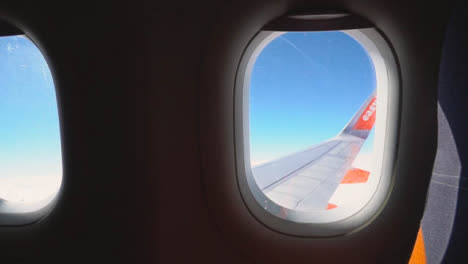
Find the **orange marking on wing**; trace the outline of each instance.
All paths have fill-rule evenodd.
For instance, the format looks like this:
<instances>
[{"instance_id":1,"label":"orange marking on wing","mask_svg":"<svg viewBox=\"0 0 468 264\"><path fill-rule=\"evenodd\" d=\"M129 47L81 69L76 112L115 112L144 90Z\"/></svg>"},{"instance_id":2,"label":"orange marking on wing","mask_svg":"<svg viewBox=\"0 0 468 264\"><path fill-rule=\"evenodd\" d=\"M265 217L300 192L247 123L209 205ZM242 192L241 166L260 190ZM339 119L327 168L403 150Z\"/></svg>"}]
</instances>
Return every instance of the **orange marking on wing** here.
<instances>
[{"instance_id":1,"label":"orange marking on wing","mask_svg":"<svg viewBox=\"0 0 468 264\"><path fill-rule=\"evenodd\" d=\"M424 241L423 236L422 229L420 228L418 232L417 237L409 263L410 264L426 264L426 258Z\"/></svg>"},{"instance_id":2,"label":"orange marking on wing","mask_svg":"<svg viewBox=\"0 0 468 264\"><path fill-rule=\"evenodd\" d=\"M326 210L328 210L333 209L337 207L337 205L330 203L328 203Z\"/></svg>"},{"instance_id":3,"label":"orange marking on wing","mask_svg":"<svg viewBox=\"0 0 468 264\"><path fill-rule=\"evenodd\" d=\"M370 172L361 169L353 168L349 170L348 171L345 176L341 182L341 184L361 183L363 183L367 182Z\"/></svg>"},{"instance_id":4,"label":"orange marking on wing","mask_svg":"<svg viewBox=\"0 0 468 264\"><path fill-rule=\"evenodd\" d=\"M376 116L376 97L374 97L361 115L359 119L355 124L353 128L355 130L371 130L375 122Z\"/></svg>"}]
</instances>

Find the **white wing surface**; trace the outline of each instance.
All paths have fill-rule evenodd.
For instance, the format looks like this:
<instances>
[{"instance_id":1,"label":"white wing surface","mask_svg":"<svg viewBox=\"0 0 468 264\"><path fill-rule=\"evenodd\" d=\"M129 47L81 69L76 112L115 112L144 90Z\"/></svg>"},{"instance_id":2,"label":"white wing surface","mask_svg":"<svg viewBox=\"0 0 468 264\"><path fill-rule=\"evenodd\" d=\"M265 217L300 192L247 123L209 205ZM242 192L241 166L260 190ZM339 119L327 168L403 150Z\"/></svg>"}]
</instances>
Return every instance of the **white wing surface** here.
<instances>
[{"instance_id":1,"label":"white wing surface","mask_svg":"<svg viewBox=\"0 0 468 264\"><path fill-rule=\"evenodd\" d=\"M314 210L327 208L328 202L345 175L356 157L374 125L376 114L376 95L375 90L342 131L335 137L325 142L307 149L252 168L253 175L258 186L272 201L284 207L299 210Z\"/></svg>"}]
</instances>

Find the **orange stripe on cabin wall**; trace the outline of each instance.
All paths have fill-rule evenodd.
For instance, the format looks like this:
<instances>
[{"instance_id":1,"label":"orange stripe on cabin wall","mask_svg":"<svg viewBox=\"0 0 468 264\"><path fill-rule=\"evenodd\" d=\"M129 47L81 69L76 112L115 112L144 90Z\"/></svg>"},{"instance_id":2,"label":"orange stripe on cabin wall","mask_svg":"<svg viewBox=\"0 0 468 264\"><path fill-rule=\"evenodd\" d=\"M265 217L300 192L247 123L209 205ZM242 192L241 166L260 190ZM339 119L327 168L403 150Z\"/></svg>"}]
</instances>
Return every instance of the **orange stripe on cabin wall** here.
<instances>
[{"instance_id":1,"label":"orange stripe on cabin wall","mask_svg":"<svg viewBox=\"0 0 468 264\"><path fill-rule=\"evenodd\" d=\"M349 170L348 171L341 182L341 184L359 183L363 183L367 182L370 172L361 169L353 168Z\"/></svg>"},{"instance_id":2,"label":"orange stripe on cabin wall","mask_svg":"<svg viewBox=\"0 0 468 264\"><path fill-rule=\"evenodd\" d=\"M411 257L409 261L409 264L426 264L426 258L424 241L422 231L422 229L420 228L417 235L416 243L415 243Z\"/></svg>"}]
</instances>

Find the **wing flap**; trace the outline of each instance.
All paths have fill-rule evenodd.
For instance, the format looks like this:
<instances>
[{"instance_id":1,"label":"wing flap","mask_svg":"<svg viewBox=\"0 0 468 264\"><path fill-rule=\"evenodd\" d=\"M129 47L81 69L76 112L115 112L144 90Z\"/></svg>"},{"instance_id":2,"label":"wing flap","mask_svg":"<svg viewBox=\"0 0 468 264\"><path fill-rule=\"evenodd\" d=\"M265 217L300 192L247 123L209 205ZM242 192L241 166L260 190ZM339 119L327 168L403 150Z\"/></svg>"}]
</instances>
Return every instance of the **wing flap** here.
<instances>
[{"instance_id":1,"label":"wing flap","mask_svg":"<svg viewBox=\"0 0 468 264\"><path fill-rule=\"evenodd\" d=\"M363 140L357 137L355 142L343 141L336 139L337 144L333 150L340 149L339 152L330 151L323 153L312 163L298 170L269 187L264 190L266 194L270 199L279 204L284 204L284 201L288 201L289 208L301 210L314 210L325 209L330 198L342 180L345 174L349 169L353 160L352 157L354 153L353 149L359 148Z\"/></svg>"},{"instance_id":2,"label":"wing flap","mask_svg":"<svg viewBox=\"0 0 468 264\"><path fill-rule=\"evenodd\" d=\"M253 168L253 172L256 182L260 189L264 190L265 189L280 181L289 175L309 164L313 163L314 161L325 153L334 148L340 142L330 141L319 145L307 150L287 156Z\"/></svg>"}]
</instances>

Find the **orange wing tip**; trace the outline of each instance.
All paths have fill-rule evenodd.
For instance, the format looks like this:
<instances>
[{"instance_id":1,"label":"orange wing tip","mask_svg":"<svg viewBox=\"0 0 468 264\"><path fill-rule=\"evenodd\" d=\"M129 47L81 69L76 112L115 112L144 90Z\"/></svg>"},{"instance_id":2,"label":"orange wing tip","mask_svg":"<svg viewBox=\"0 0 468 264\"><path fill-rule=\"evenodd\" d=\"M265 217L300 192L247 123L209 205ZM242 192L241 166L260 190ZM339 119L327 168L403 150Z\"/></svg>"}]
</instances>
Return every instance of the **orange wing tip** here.
<instances>
[{"instance_id":1,"label":"orange wing tip","mask_svg":"<svg viewBox=\"0 0 468 264\"><path fill-rule=\"evenodd\" d=\"M368 180L370 173L371 172L363 170L361 169L353 168L349 170L348 171L345 176L341 182L341 184L347 184L360 183L364 183Z\"/></svg>"},{"instance_id":2,"label":"orange wing tip","mask_svg":"<svg viewBox=\"0 0 468 264\"><path fill-rule=\"evenodd\" d=\"M359 119L355 124L353 128L355 130L371 130L375 122L376 112L376 103L377 105L376 97L374 97L368 105L361 115Z\"/></svg>"},{"instance_id":3,"label":"orange wing tip","mask_svg":"<svg viewBox=\"0 0 468 264\"><path fill-rule=\"evenodd\" d=\"M337 207L337 205L330 203L328 203L326 210L328 210L333 209Z\"/></svg>"}]
</instances>

